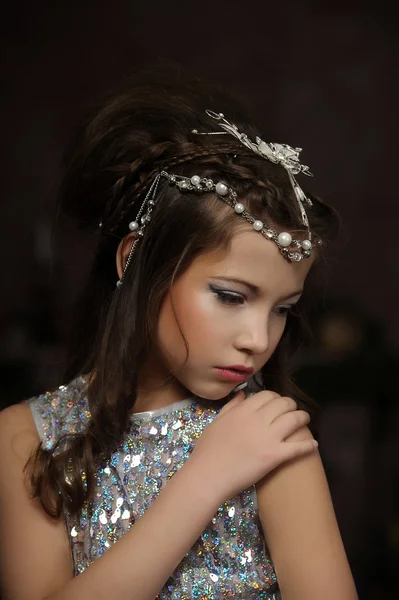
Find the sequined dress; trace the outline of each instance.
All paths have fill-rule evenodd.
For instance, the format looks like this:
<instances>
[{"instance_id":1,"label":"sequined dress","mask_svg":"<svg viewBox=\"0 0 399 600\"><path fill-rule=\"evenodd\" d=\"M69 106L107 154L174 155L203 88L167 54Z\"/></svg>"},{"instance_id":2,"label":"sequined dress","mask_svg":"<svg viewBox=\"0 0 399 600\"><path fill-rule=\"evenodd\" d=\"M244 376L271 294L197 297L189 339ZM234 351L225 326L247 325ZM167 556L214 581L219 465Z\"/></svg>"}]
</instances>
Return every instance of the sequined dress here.
<instances>
[{"instance_id":1,"label":"sequined dress","mask_svg":"<svg viewBox=\"0 0 399 600\"><path fill-rule=\"evenodd\" d=\"M85 504L78 517L65 513L75 575L80 574L126 532L147 509L173 474L185 463L202 431L216 416L218 409L201 404L197 399L191 398L157 410L131 415L128 430L107 463L98 468L96 489L94 499ZM264 544L258 515L255 488L251 487L220 506L209 524L170 577L157 598L161 600L206 600L238 599L245 600L281 600L274 569ZM67 385L27 401L44 447L50 449L65 433L78 433L85 430L90 418L88 403L84 393L84 380L80 378Z\"/></svg>"}]
</instances>

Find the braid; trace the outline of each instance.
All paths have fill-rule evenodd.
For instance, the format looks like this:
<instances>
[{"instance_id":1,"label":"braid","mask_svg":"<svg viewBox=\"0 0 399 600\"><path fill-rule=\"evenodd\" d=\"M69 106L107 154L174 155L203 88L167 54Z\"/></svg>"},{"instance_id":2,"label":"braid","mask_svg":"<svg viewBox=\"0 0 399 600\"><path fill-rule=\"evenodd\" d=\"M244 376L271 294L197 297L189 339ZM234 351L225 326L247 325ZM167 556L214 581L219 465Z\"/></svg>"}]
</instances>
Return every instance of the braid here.
<instances>
[{"instance_id":1,"label":"braid","mask_svg":"<svg viewBox=\"0 0 399 600\"><path fill-rule=\"evenodd\" d=\"M109 205L113 207L111 212L116 216L111 225L106 228L108 232L116 231L121 223L126 220L126 217L131 209L131 202L124 205L124 201L127 190L131 191L129 195L138 198L143 195L150 182L152 182L161 169L168 171L182 164L192 162L202 158L216 157L222 154L231 154L243 156L253 156L253 153L248 150L243 149L241 145L234 143L219 144L215 148L205 147L200 148L196 147L194 151L174 156L149 172L143 171L148 162L147 157L136 159L133 163L129 164L127 172L116 181L113 187L112 201ZM169 142L163 144L159 144L151 149L151 157L154 158L154 148L156 150L155 154L161 155L170 144ZM104 222L111 220L111 214L104 215ZM135 184L131 185L133 179L137 180ZM160 152L162 146L163 152Z\"/></svg>"},{"instance_id":2,"label":"braid","mask_svg":"<svg viewBox=\"0 0 399 600\"><path fill-rule=\"evenodd\" d=\"M103 221L107 222L110 218L111 214L116 212L119 216L122 213L124 217L127 211L126 207L120 206L123 202L127 190L131 187L131 183L133 179L138 179L138 184L142 183L144 174L142 173L149 161L159 160L162 156L170 147L173 143L167 142L159 143L151 147L152 148L128 165L123 165L117 169L123 173L117 180L113 186L112 195L112 199L108 206L108 211L104 214ZM118 217L117 222L111 226L110 230L116 229L121 221L121 217Z\"/></svg>"}]
</instances>

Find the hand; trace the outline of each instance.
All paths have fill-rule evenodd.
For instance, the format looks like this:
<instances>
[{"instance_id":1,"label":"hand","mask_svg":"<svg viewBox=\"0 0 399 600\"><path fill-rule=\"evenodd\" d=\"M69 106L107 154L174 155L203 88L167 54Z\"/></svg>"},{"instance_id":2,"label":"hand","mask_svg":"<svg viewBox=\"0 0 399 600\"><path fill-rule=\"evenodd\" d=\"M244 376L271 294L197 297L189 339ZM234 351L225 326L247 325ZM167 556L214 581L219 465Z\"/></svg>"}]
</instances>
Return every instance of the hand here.
<instances>
[{"instance_id":1,"label":"hand","mask_svg":"<svg viewBox=\"0 0 399 600\"><path fill-rule=\"evenodd\" d=\"M207 426L198 440L186 465L197 470L205 485L209 486L210 492L218 494L221 501L225 501L256 482L281 464L295 457L303 456L315 450L317 443L314 439L307 439L303 441L287 442L286 438L307 424L310 418L308 413L298 409L295 401L288 397L282 397L271 391L261 391L246 399L244 392L240 390L231 401L226 404L211 424Z\"/></svg>"}]
</instances>

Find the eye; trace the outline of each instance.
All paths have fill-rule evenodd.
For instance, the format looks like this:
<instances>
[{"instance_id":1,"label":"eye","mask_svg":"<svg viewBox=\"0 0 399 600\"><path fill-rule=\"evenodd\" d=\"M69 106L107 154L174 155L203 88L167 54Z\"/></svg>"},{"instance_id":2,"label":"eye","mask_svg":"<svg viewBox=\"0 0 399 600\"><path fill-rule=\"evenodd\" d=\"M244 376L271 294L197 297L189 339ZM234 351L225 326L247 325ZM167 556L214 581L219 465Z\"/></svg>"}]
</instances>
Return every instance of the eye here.
<instances>
[{"instance_id":1,"label":"eye","mask_svg":"<svg viewBox=\"0 0 399 600\"><path fill-rule=\"evenodd\" d=\"M212 286L209 287L219 301L224 304L236 305L240 305L244 303L245 299L242 295L235 292L228 291L219 289Z\"/></svg>"},{"instance_id":2,"label":"eye","mask_svg":"<svg viewBox=\"0 0 399 600\"><path fill-rule=\"evenodd\" d=\"M295 306L296 305L283 305L276 307L276 309L274 311L277 315L281 317L285 317L292 312Z\"/></svg>"}]
</instances>

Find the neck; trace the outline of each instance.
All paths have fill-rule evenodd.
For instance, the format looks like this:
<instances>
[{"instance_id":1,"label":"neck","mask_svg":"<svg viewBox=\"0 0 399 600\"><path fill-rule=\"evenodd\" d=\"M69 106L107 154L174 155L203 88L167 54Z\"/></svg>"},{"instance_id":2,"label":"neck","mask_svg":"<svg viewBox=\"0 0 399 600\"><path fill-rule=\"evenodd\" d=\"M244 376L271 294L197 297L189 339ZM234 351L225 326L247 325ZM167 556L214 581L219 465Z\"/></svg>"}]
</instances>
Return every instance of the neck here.
<instances>
[{"instance_id":1,"label":"neck","mask_svg":"<svg viewBox=\"0 0 399 600\"><path fill-rule=\"evenodd\" d=\"M186 399L190 397L191 393L172 376L169 372L152 368L149 365L140 372L138 394L132 412L134 413L155 410Z\"/></svg>"}]
</instances>

